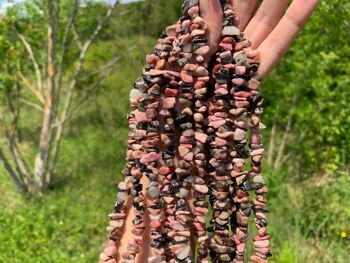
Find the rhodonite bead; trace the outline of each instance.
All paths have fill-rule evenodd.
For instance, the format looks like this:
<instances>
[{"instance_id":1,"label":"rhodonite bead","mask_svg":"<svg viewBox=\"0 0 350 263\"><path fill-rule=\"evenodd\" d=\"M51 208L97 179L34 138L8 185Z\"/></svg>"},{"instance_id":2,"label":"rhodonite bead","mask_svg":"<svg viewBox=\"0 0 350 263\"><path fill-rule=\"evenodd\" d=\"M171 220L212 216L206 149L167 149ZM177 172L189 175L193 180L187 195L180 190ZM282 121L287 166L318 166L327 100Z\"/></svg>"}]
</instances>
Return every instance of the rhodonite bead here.
<instances>
[{"instance_id":1,"label":"rhodonite bead","mask_svg":"<svg viewBox=\"0 0 350 263\"><path fill-rule=\"evenodd\" d=\"M144 234L149 233L151 241L151 256L143 261L152 263L175 262L194 262L195 256L198 262L244 262L247 247L249 218L253 216L258 233L253 239L254 254L249 259L254 262L267 262L271 255L269 246L271 237L267 230L266 186L261 165L264 149L261 130L266 127L261 122L263 98L260 93L260 79L255 76L259 64L254 60L259 51L249 49L251 43L240 30L239 21L232 7L225 0L221 0L224 18L217 52L208 58L210 50L206 36L208 24L200 15L199 0L184 0L182 7L183 17L175 24L167 27L160 37L151 54L147 55L142 76L135 81L129 95L131 113L127 117L129 124L126 158L127 164L123 172L124 180L118 184L117 200L109 218L109 241L100 256L102 262L116 263L117 249L116 245L128 211L134 215L132 222L132 236L125 251L121 252L121 262L128 263L135 262L143 248ZM191 236L195 237L197 249L191 247ZM126 210L126 200L131 201L132 209Z\"/></svg>"}]
</instances>

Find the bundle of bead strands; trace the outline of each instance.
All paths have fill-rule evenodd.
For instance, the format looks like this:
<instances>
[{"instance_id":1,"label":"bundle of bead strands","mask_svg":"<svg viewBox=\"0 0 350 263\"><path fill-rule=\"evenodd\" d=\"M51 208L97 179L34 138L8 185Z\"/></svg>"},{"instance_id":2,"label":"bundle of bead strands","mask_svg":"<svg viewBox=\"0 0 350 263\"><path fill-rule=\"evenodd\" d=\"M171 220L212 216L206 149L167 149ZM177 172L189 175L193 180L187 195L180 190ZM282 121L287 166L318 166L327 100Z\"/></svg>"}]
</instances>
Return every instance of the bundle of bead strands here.
<instances>
[{"instance_id":1,"label":"bundle of bead strands","mask_svg":"<svg viewBox=\"0 0 350 263\"><path fill-rule=\"evenodd\" d=\"M259 65L253 59L257 53L249 51L250 42L244 38L233 9L226 1L221 0L224 16L221 40L218 51L208 64L205 55L210 51L206 37L208 27L205 21L200 17L199 0L185 0L182 6L183 16L176 24L168 27L161 36L153 52L147 56L143 75L135 81L134 86L130 93L131 112L128 116L129 124L128 147L126 156L127 168L123 171L124 181L118 184L117 200L110 217L108 242L100 257L100 262L109 263L116 263L116 254L122 255L120 261L125 263L140 262L160 263L175 262L183 263L198 262L228 262L243 263L248 237L249 216L253 213L257 232L253 242L254 253L249 260L258 263L267 263L270 255L269 242L271 235L267 233L265 183L262 175L261 162L263 150L260 117L263 111L260 90L260 81L254 77ZM126 215L126 202L129 196L132 201L132 210L135 216L133 222L133 238L128 243L127 251L117 251L117 245ZM137 260L137 255L141 250L145 232L145 228L149 229L151 241L151 256L147 259ZM209 210L212 210L211 226L205 226ZM148 179L149 184L143 187L141 180L145 175ZM194 251L191 241L194 237L198 251ZM255 198L251 200L248 193L255 190ZM247 168L250 160L251 169Z\"/></svg>"}]
</instances>

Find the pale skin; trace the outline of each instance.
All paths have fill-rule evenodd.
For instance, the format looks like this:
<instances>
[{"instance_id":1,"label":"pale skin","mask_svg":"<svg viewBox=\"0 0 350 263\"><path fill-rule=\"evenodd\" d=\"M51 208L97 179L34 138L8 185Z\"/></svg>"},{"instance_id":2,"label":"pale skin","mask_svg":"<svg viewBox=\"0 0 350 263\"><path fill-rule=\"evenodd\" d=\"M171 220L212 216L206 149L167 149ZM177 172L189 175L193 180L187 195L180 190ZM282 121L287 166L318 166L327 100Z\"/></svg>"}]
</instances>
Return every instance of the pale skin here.
<instances>
[{"instance_id":1,"label":"pale skin","mask_svg":"<svg viewBox=\"0 0 350 263\"><path fill-rule=\"evenodd\" d=\"M236 11L240 19L241 29L245 34L245 38L250 40L252 43L251 49L257 53L256 59L261 63L258 72L258 77L265 78L280 60L286 52L294 39L312 14L319 0L295 0L291 1L285 0L266 0L262 1L256 0L229 0ZM220 38L223 16L219 0L200 0L200 7L201 17L205 19L209 26L207 37L209 41L210 51L209 57L213 55L217 51ZM128 245L128 241L132 239L132 220L134 216L131 208L128 213L118 246L117 262L121 262L121 254L125 252ZM150 244L149 232L146 230L144 234L143 246L141 252L137 257L136 262L140 263L147 262L147 258L152 255ZM143 185L148 185L148 179L144 176L141 181ZM126 207L130 207L130 201Z\"/></svg>"}]
</instances>

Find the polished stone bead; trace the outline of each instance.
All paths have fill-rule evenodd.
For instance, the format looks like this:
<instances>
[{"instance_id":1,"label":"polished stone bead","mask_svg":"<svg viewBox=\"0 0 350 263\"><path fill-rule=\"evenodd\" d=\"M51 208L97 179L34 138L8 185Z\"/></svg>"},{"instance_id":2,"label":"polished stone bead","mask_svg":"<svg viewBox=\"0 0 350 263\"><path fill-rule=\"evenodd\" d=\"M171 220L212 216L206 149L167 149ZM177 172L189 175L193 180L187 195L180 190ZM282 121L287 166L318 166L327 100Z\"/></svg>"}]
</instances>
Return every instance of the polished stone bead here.
<instances>
[{"instance_id":1,"label":"polished stone bead","mask_svg":"<svg viewBox=\"0 0 350 263\"><path fill-rule=\"evenodd\" d=\"M194 53L198 55L206 55L209 51L209 46L205 46L201 47L195 50Z\"/></svg>"},{"instance_id":2,"label":"polished stone bead","mask_svg":"<svg viewBox=\"0 0 350 263\"><path fill-rule=\"evenodd\" d=\"M239 29L239 28L232 26L227 26L225 27L224 27L222 31L222 35L227 36L236 36L241 34L240 30Z\"/></svg>"},{"instance_id":3,"label":"polished stone bead","mask_svg":"<svg viewBox=\"0 0 350 263\"><path fill-rule=\"evenodd\" d=\"M201 185L195 184L194 187L195 190L201 193L206 194L209 190L207 185L203 184Z\"/></svg>"},{"instance_id":4,"label":"polished stone bead","mask_svg":"<svg viewBox=\"0 0 350 263\"><path fill-rule=\"evenodd\" d=\"M175 252L176 253L176 257L181 260L183 260L188 257L191 249L189 245L186 245L186 246L182 248Z\"/></svg>"},{"instance_id":5,"label":"polished stone bead","mask_svg":"<svg viewBox=\"0 0 350 263\"><path fill-rule=\"evenodd\" d=\"M148 195L152 198L154 199L155 198L159 197L160 192L159 188L155 187L150 187L148 190Z\"/></svg>"},{"instance_id":6,"label":"polished stone bead","mask_svg":"<svg viewBox=\"0 0 350 263\"><path fill-rule=\"evenodd\" d=\"M182 5L182 8L183 14L186 14L190 8L196 5L198 5L199 1L200 0L185 0Z\"/></svg>"}]
</instances>

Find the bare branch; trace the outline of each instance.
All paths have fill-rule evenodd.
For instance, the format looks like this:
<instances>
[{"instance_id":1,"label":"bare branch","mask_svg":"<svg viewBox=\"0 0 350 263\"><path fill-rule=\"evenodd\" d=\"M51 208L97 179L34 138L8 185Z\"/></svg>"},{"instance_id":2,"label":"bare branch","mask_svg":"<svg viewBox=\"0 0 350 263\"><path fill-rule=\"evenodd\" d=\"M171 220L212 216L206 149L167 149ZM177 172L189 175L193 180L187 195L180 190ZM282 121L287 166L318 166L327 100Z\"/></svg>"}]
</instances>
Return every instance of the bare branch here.
<instances>
[{"instance_id":1,"label":"bare branch","mask_svg":"<svg viewBox=\"0 0 350 263\"><path fill-rule=\"evenodd\" d=\"M267 161L268 166L271 166L274 153L275 143L276 126L276 124L274 121L272 128L270 137L269 148L268 154Z\"/></svg>"},{"instance_id":2,"label":"bare branch","mask_svg":"<svg viewBox=\"0 0 350 263\"><path fill-rule=\"evenodd\" d=\"M293 98L292 106L291 106L287 123L279 148L274 164L274 168L275 170L279 170L281 166L281 162L283 157L283 155L287 140L289 136L290 131L292 127L292 121L293 113L293 109L297 99L297 95L295 94Z\"/></svg>"},{"instance_id":3,"label":"bare branch","mask_svg":"<svg viewBox=\"0 0 350 263\"><path fill-rule=\"evenodd\" d=\"M283 164L290 158L291 154L291 152L290 152L286 154L285 154L281 161L280 162L278 169L281 167L282 167Z\"/></svg>"},{"instance_id":4,"label":"bare branch","mask_svg":"<svg viewBox=\"0 0 350 263\"><path fill-rule=\"evenodd\" d=\"M21 97L20 102L21 102L31 107L32 107L41 112L44 112L44 108L39 105L35 103L22 98Z\"/></svg>"},{"instance_id":5,"label":"bare branch","mask_svg":"<svg viewBox=\"0 0 350 263\"><path fill-rule=\"evenodd\" d=\"M120 2L121 1L117 0L108 10L104 17L101 19L94 31L88 40L84 43L81 54L80 59L84 58L86 54L92 43L93 43L97 36L104 27L108 21L111 17L113 13L113 12L119 4Z\"/></svg>"},{"instance_id":6,"label":"bare branch","mask_svg":"<svg viewBox=\"0 0 350 263\"><path fill-rule=\"evenodd\" d=\"M1 124L3 128L2 132L4 133L12 158L16 166L16 169L18 174L27 186L31 184L31 172L19 148L16 139L14 138L16 137L11 135L10 131L7 127L3 117L1 113L0 114L0 124ZM16 132L12 134L15 134L17 131Z\"/></svg>"},{"instance_id":7,"label":"bare branch","mask_svg":"<svg viewBox=\"0 0 350 263\"><path fill-rule=\"evenodd\" d=\"M104 17L104 18L101 19L99 23L90 37L84 44L79 56L79 60L78 65L77 65L72 79L70 83L69 84L67 93L60 119L61 122L64 122L65 116L67 116L71 103L73 95L73 90L75 89L79 74L80 74L84 64L87 53L91 45L96 38L99 33L111 17L114 10L120 2L121 1L117 0L108 10Z\"/></svg>"},{"instance_id":8,"label":"bare branch","mask_svg":"<svg viewBox=\"0 0 350 263\"><path fill-rule=\"evenodd\" d=\"M300 144L303 140L305 137L307 133L308 129L304 129L302 133L299 136L298 134L297 144ZM280 164L278 168L279 169L289 158L292 154L292 152L288 152L287 154L284 154L284 156L280 162Z\"/></svg>"},{"instance_id":9,"label":"bare branch","mask_svg":"<svg viewBox=\"0 0 350 263\"><path fill-rule=\"evenodd\" d=\"M88 88L84 95L81 98L74 109L69 113L67 115L64 119L65 120L61 121L54 126L57 127L58 127L62 125L68 121L70 119L81 109L83 105L87 103L88 99L93 92L97 90L100 85L109 77L112 70L111 67L101 78Z\"/></svg>"},{"instance_id":10,"label":"bare branch","mask_svg":"<svg viewBox=\"0 0 350 263\"><path fill-rule=\"evenodd\" d=\"M120 60L121 57L119 56L117 56L111 60L103 65L98 69L94 71L90 74L88 75L90 76L95 75L106 70L115 65L118 60ZM128 53L129 52L135 48L136 47L131 47L133 48L128 49Z\"/></svg>"},{"instance_id":11,"label":"bare branch","mask_svg":"<svg viewBox=\"0 0 350 263\"><path fill-rule=\"evenodd\" d=\"M7 96L9 108L13 116L12 123L11 121L11 125L13 128L13 135L16 141L17 140L18 142L18 123L20 112L20 101L19 103L20 97L20 90L19 86L18 75L16 75L16 80L14 85L15 87L15 92L14 96L15 98L13 102L12 98L12 94L7 94Z\"/></svg>"},{"instance_id":12,"label":"bare branch","mask_svg":"<svg viewBox=\"0 0 350 263\"><path fill-rule=\"evenodd\" d=\"M78 33L74 24L73 23L72 28L73 35L75 39L79 49L81 50L83 47L83 46Z\"/></svg>"},{"instance_id":13,"label":"bare branch","mask_svg":"<svg viewBox=\"0 0 350 263\"><path fill-rule=\"evenodd\" d=\"M110 68L109 66L109 70L105 73L103 77L102 77L88 89L84 96L81 98L74 110L73 109L70 113L66 112L66 115L63 115L61 121L55 125L57 128L55 141L52 153L52 162L50 166L50 174L54 168L56 164L61 140L64 128L65 123L76 114L77 114L80 109L88 102L88 98L91 94L92 93L97 90L100 85L109 77L112 70L111 66ZM118 60L114 60L114 64L116 61Z\"/></svg>"},{"instance_id":14,"label":"bare branch","mask_svg":"<svg viewBox=\"0 0 350 263\"><path fill-rule=\"evenodd\" d=\"M15 95L15 102L12 101L12 93L5 93L8 103L9 108L13 116L11 123L11 128L8 128L5 122L2 112L0 112L0 123L3 129L1 131L5 136L11 155L13 161L17 171L17 177L19 177L22 182L27 188L27 191L30 187L31 181L31 173L27 164L23 157L23 156L18 146L18 122L20 111L19 98L20 100L20 93L18 81L18 78L16 78L15 89L16 94ZM5 160L3 165L7 166L6 160ZM10 171L7 172L10 173Z\"/></svg>"},{"instance_id":15,"label":"bare branch","mask_svg":"<svg viewBox=\"0 0 350 263\"><path fill-rule=\"evenodd\" d=\"M81 71L88 51L92 44L95 40L97 36L106 24L112 15L113 12L115 8L116 8L120 1L119 0L114 3L112 7L108 9L107 13L105 15L100 21L94 31L90 37L84 44L82 47L79 57L79 61L74 74L72 81L70 82L69 89L74 89L75 85L76 85L77 79Z\"/></svg>"},{"instance_id":16,"label":"bare branch","mask_svg":"<svg viewBox=\"0 0 350 263\"><path fill-rule=\"evenodd\" d=\"M20 193L24 193L28 191L28 190L26 186L20 178L15 172L12 168L11 165L5 156L1 148L0 149L0 160L5 170L13 182L15 186Z\"/></svg>"},{"instance_id":17,"label":"bare branch","mask_svg":"<svg viewBox=\"0 0 350 263\"><path fill-rule=\"evenodd\" d=\"M18 124L20 112L20 87L19 83L18 76L16 76L15 91L16 91L15 95L16 101L14 106L14 113L13 111L14 116L12 124L14 126L16 133L16 138L18 138Z\"/></svg>"},{"instance_id":18,"label":"bare branch","mask_svg":"<svg viewBox=\"0 0 350 263\"><path fill-rule=\"evenodd\" d=\"M303 129L302 133L298 136L298 143L301 143L305 137L307 133L309 130L309 128L305 128L307 129Z\"/></svg>"},{"instance_id":19,"label":"bare branch","mask_svg":"<svg viewBox=\"0 0 350 263\"><path fill-rule=\"evenodd\" d=\"M16 77L16 80L14 86L15 93L14 96L13 95L12 90L10 91L5 90L5 94L7 101L9 110L13 116L12 122L11 125L15 127L15 131L17 126L19 115L19 102L18 104L19 98L19 92L18 77ZM15 101L13 101L13 97L15 98Z\"/></svg>"},{"instance_id":20,"label":"bare branch","mask_svg":"<svg viewBox=\"0 0 350 263\"><path fill-rule=\"evenodd\" d=\"M20 79L22 84L30 90L36 97L40 102L44 104L45 102L45 100L42 93L41 93L34 87L33 86L30 82L24 75L21 70L20 64L18 60L17 63L17 74Z\"/></svg>"},{"instance_id":21,"label":"bare branch","mask_svg":"<svg viewBox=\"0 0 350 263\"><path fill-rule=\"evenodd\" d=\"M22 34L16 30L15 31L16 33L19 38L24 46L28 53L35 71L37 85L38 89L42 96L43 98L44 96L42 85L42 79L40 69L30 44L29 43L26 39L23 34Z\"/></svg>"},{"instance_id":22,"label":"bare branch","mask_svg":"<svg viewBox=\"0 0 350 263\"><path fill-rule=\"evenodd\" d=\"M289 136L289 133L291 129L292 120L292 116L291 115L288 119L287 125L286 125L284 133L278 150L277 156L274 163L274 168L275 170L279 170L281 164L282 156L283 158L283 153L285 148L286 142Z\"/></svg>"},{"instance_id":23,"label":"bare branch","mask_svg":"<svg viewBox=\"0 0 350 263\"><path fill-rule=\"evenodd\" d=\"M120 16L126 15L131 13L137 9L132 9L130 10L126 10L119 13L117 14Z\"/></svg>"},{"instance_id":24,"label":"bare branch","mask_svg":"<svg viewBox=\"0 0 350 263\"><path fill-rule=\"evenodd\" d=\"M105 74L98 80L92 85L88 88L84 95L81 98L74 110L67 114L67 116L63 119L54 124L53 128L56 128L62 125L67 122L70 118L78 112L83 105L84 104L86 104L86 100L90 95L92 93L96 90L97 90L100 85L110 76L112 69L112 68L121 57L122 56L117 56L114 58L106 63L97 70L88 75L92 76L97 74L105 70ZM135 49L135 46L133 46L128 49L128 53L129 52L134 49Z\"/></svg>"},{"instance_id":25,"label":"bare branch","mask_svg":"<svg viewBox=\"0 0 350 263\"><path fill-rule=\"evenodd\" d=\"M58 68L57 76L58 82L57 95L59 96L60 91L60 87L62 83L63 67L65 54L67 46L67 41L69 33L69 31L73 28L74 31L74 22L76 18L79 9L80 1L81 0L75 0L73 8L73 11L69 21L66 27L61 45L61 51L60 60ZM58 99L57 102L58 104Z\"/></svg>"},{"instance_id":26,"label":"bare branch","mask_svg":"<svg viewBox=\"0 0 350 263\"><path fill-rule=\"evenodd\" d=\"M23 183L23 178L21 170L19 166L18 161L15 156L15 155L12 142L10 136L9 129L4 121L2 113L0 113L0 128L1 128L0 132L4 134L6 140L11 154L12 160L15 166L18 176L21 180Z\"/></svg>"},{"instance_id":27,"label":"bare branch","mask_svg":"<svg viewBox=\"0 0 350 263\"><path fill-rule=\"evenodd\" d=\"M117 56L111 60L100 67L96 70L91 72L90 74L86 74L86 76L82 77L81 80L87 80L91 77L107 70L115 65L117 61L121 58L121 56ZM136 46L131 46L133 47L129 48L127 52L129 52L136 48L134 47Z\"/></svg>"}]
</instances>

